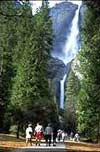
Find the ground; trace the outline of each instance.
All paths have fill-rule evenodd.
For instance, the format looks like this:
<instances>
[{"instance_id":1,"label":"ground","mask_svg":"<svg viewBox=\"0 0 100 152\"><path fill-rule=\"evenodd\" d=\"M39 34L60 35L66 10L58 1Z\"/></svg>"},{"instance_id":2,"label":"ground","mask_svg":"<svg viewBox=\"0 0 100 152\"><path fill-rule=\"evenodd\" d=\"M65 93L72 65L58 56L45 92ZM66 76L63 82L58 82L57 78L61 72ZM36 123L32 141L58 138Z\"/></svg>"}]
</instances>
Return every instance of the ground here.
<instances>
[{"instance_id":1,"label":"ground","mask_svg":"<svg viewBox=\"0 0 100 152\"><path fill-rule=\"evenodd\" d=\"M0 134L0 152L1 150L3 151L4 149L4 152L8 151L10 148L16 148L23 147L27 146L25 144L25 140L24 138L18 139L14 138L16 137L12 135L3 134ZM83 152L83 150L87 152L87 151L90 152L100 152L100 144L96 144L81 142L66 141L66 148L68 151L72 151L74 152L74 150L79 152Z\"/></svg>"}]
</instances>

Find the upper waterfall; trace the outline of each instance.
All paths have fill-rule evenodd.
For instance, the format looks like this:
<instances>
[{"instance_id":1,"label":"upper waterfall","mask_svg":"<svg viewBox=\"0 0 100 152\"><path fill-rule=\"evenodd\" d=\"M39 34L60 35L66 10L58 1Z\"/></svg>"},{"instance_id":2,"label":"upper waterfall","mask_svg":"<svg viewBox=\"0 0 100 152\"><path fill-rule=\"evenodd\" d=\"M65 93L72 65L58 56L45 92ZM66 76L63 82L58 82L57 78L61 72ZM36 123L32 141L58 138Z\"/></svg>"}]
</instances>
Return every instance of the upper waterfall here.
<instances>
[{"instance_id":1,"label":"upper waterfall","mask_svg":"<svg viewBox=\"0 0 100 152\"><path fill-rule=\"evenodd\" d=\"M78 25L79 13L80 7L82 3L82 1L71 1L71 3L79 5L78 6L78 7L76 11L71 24L69 28L67 24L66 25L67 33L65 30L66 35L64 36L63 37L64 37L62 41L62 38L55 38L56 40L57 41L53 43L55 43L54 46L54 50L52 53L52 56L61 60L66 64L70 62L71 60L75 58L75 56L77 53L79 49L80 45L80 44L76 42L79 42L79 23ZM59 32L60 34L60 29L61 31L62 30L59 26ZM65 27L62 26L61 28L65 28ZM62 35L61 33L60 37L62 37ZM72 9L72 8L73 7L69 8ZM66 4L68 5L67 2ZM57 51L55 51L56 50L57 48ZM57 42L58 40L58 44Z\"/></svg>"},{"instance_id":2,"label":"upper waterfall","mask_svg":"<svg viewBox=\"0 0 100 152\"><path fill-rule=\"evenodd\" d=\"M72 23L70 31L70 33L67 38L66 41L64 48L63 47L64 56L62 60L63 60L65 64L66 64L72 60L76 55L79 49L80 45L78 42L79 38L79 29L78 22L79 16L79 12L81 4L79 0L78 3L77 1L73 1L75 2L78 4L79 1L79 3L78 8L76 12L73 20Z\"/></svg>"},{"instance_id":3,"label":"upper waterfall","mask_svg":"<svg viewBox=\"0 0 100 152\"><path fill-rule=\"evenodd\" d=\"M61 60L66 64L72 60L75 56L77 52L79 46L73 45L73 43L76 44L76 36L78 39L78 24L76 27L75 24L77 24L78 16L74 14L78 4L78 11L77 9L76 14L78 14L80 6L81 6L82 2L83 1L69 0L66 3L65 0L61 0L53 1L48 0L50 9L50 15L52 19L53 23L54 40L54 44L53 48L52 53L51 53L54 58L57 58ZM36 12L37 8L41 7L42 3L42 0L39 1L31 0L30 1L32 8L33 16ZM72 25L69 24L74 16L75 15L75 17L72 23ZM68 33L71 34L69 37ZM54 14L56 15L54 18ZM71 39L72 41L69 40ZM55 8L55 12L54 10ZM62 31L63 29L63 33ZM55 26L57 27L54 27ZM73 28L70 28L71 27Z\"/></svg>"}]
</instances>

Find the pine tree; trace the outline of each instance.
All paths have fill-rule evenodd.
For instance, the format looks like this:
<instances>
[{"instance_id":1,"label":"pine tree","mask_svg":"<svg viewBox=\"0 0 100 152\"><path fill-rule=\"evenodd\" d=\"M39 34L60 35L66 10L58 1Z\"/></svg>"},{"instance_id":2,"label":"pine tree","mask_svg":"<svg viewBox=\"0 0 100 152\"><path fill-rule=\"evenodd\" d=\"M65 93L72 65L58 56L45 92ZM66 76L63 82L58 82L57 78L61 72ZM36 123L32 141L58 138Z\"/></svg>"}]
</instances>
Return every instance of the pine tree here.
<instances>
[{"instance_id":1,"label":"pine tree","mask_svg":"<svg viewBox=\"0 0 100 152\"><path fill-rule=\"evenodd\" d=\"M18 64L20 60L21 55L24 51L24 45L31 32L29 29L28 24L29 26L28 22L30 22L30 20L33 20L32 16L32 12L29 8L29 5L26 5L26 3L22 3L24 4L19 6L21 7L17 7L13 1L6 1L8 2L2 1L0 4L0 26L1 34L0 41L2 45L1 46L0 50L1 54L0 59L1 57L0 70L0 100L1 120L1 124L0 122L1 128L4 127L4 129L8 130L9 128L10 115L8 111L8 104L10 108L10 100L12 85L13 81L12 80L15 75L16 75L16 71ZM30 26L31 31L32 29L32 24L30 24ZM27 11L27 19L25 16ZM25 35L26 33L27 37Z\"/></svg>"},{"instance_id":2,"label":"pine tree","mask_svg":"<svg viewBox=\"0 0 100 152\"><path fill-rule=\"evenodd\" d=\"M48 8L44 8L42 7L33 18L34 19L29 21L31 22L26 22L26 24L24 28L23 28L21 32L25 29L26 30L26 27L29 28L30 33L26 32L28 31L23 31L25 32L24 38L25 36L24 46L22 45L20 49L23 54L20 54L20 60L18 60L16 67L16 75L14 79L13 80L12 94L11 99L11 104L9 105L9 109L11 110L13 115L12 120L13 118L13 123L17 123L18 126L24 123L24 125L28 121L36 123L37 121L41 121L42 122L46 121L47 117L55 107L53 106L52 101L52 96L49 90L49 88L47 76L47 71L48 59L50 55L50 51L52 47L52 26L48 11ZM26 12L25 18L22 19L22 24L28 17ZM23 44L22 42L21 40L21 44Z\"/></svg>"},{"instance_id":3,"label":"pine tree","mask_svg":"<svg viewBox=\"0 0 100 152\"><path fill-rule=\"evenodd\" d=\"M100 83L99 79L100 73L100 42L100 29L99 27L100 23L100 19L99 15L100 11L100 6L98 5L99 1L91 2L86 2L88 7L86 14L84 27L83 30L83 34L82 38L83 42L82 46L82 50L80 53L80 58L79 56L80 64L80 73L82 74L83 78L83 80L81 80L81 91L80 89L78 104L79 104L78 115L78 129L88 137L88 138L93 139L99 140L100 134L100 112L99 108L100 100Z\"/></svg>"},{"instance_id":4,"label":"pine tree","mask_svg":"<svg viewBox=\"0 0 100 152\"><path fill-rule=\"evenodd\" d=\"M77 101L77 97L80 86L78 78L75 74L71 68L71 70L69 74L66 88L65 97L66 97L65 104L65 114L64 112L65 118L64 117L65 121L65 124L68 131L73 131L71 130L75 131L77 126L76 125L77 118L76 117Z\"/></svg>"},{"instance_id":5,"label":"pine tree","mask_svg":"<svg viewBox=\"0 0 100 152\"><path fill-rule=\"evenodd\" d=\"M13 69L12 58L13 50L16 43L15 36L15 26L16 22L15 21L15 16L11 21L11 14L13 14L13 12L16 14L14 6L14 4L11 0L11 2L7 1L8 2L3 1L1 2L0 3L0 45L1 43L0 48L0 111L1 113L0 118L1 122L0 124L0 128L4 127L3 126L4 115L7 107L8 102L9 102L11 86L12 86L11 79L12 78L14 73ZM10 13L10 17L9 15Z\"/></svg>"}]
</instances>

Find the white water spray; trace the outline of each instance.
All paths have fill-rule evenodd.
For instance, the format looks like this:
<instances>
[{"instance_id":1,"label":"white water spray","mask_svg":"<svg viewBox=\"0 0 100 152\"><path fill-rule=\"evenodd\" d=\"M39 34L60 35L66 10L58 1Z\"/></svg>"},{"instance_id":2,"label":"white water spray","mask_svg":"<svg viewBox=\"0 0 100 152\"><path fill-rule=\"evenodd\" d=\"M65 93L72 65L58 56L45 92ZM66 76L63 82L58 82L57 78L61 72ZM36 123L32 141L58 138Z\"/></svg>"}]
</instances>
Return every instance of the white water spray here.
<instances>
[{"instance_id":1,"label":"white water spray","mask_svg":"<svg viewBox=\"0 0 100 152\"><path fill-rule=\"evenodd\" d=\"M64 83L66 79L66 75L64 75L63 80L60 81L60 108L63 109L64 109Z\"/></svg>"},{"instance_id":2,"label":"white water spray","mask_svg":"<svg viewBox=\"0 0 100 152\"><path fill-rule=\"evenodd\" d=\"M63 51L64 53L63 61L67 66L67 62L68 63L73 59L74 59L79 49L78 41L79 31L78 20L79 22L79 13L80 7L82 3L81 1L72 1L70 2L77 3L78 5L78 9L77 9L74 17L72 21L71 30L70 28L70 33L66 41ZM66 78L67 75L65 74L63 78L64 79L60 81L60 108L63 109L64 109L64 85Z\"/></svg>"},{"instance_id":3,"label":"white water spray","mask_svg":"<svg viewBox=\"0 0 100 152\"><path fill-rule=\"evenodd\" d=\"M78 3L79 2L78 9L77 9L74 17L72 21L70 32L65 44L64 48L63 49L64 55L63 62L66 64L70 62L73 58L75 58L76 55L79 49L79 46L77 42L78 41L79 31L78 23L79 17L79 13L80 7L81 5L79 1L78 2L76 0L77 5ZM73 2L72 0L71 2ZM75 4L75 1L74 2Z\"/></svg>"}]
</instances>

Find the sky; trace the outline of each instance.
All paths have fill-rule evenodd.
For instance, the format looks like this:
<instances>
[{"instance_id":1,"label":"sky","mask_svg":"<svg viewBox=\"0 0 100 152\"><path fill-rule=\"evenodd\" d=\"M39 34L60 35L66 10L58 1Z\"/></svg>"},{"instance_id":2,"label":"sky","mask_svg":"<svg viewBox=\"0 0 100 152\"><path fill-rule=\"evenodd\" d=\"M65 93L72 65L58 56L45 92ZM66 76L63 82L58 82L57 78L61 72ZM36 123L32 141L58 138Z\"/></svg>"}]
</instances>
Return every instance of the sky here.
<instances>
[{"instance_id":1,"label":"sky","mask_svg":"<svg viewBox=\"0 0 100 152\"><path fill-rule=\"evenodd\" d=\"M42 3L42 0L37 0L39 1L34 0L30 0L30 1L32 5L32 11L34 16L35 13L37 8L41 7ZM54 6L59 3L64 2L64 0L49 0L49 6L50 8ZM78 0L69 0L69 2L71 2L75 4L81 5L82 1L80 0L76 1Z\"/></svg>"}]
</instances>

